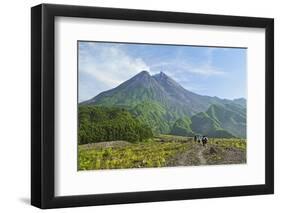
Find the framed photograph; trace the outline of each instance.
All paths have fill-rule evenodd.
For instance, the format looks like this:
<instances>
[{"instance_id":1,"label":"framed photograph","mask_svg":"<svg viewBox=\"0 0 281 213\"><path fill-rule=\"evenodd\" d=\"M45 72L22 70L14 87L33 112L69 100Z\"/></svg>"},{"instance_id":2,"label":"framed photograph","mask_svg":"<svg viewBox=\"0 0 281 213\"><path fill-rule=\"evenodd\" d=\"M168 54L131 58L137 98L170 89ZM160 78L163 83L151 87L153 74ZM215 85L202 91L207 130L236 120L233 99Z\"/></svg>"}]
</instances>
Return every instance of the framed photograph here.
<instances>
[{"instance_id":1,"label":"framed photograph","mask_svg":"<svg viewBox=\"0 0 281 213\"><path fill-rule=\"evenodd\" d=\"M246 17L155 11L43 4L31 8L31 59L32 130L31 151L31 204L40 208L51 208L98 205L161 201L269 194L274 193L274 21L270 18Z\"/></svg>"}]
</instances>

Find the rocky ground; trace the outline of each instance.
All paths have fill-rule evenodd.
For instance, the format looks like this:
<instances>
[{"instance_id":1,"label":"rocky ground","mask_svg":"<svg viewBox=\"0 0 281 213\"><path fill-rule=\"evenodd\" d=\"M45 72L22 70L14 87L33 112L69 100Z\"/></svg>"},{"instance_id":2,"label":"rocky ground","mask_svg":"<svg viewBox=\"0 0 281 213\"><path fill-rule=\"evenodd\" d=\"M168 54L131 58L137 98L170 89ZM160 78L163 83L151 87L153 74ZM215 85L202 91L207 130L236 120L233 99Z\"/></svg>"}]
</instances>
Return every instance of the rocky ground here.
<instances>
[{"instance_id":1,"label":"rocky ground","mask_svg":"<svg viewBox=\"0 0 281 213\"><path fill-rule=\"evenodd\" d=\"M177 155L169 161L168 166L190 166L209 165L232 164L241 164L246 163L246 152L245 150L233 147L223 147L218 144L207 144L205 147L200 144L198 144L194 143L190 149L182 153Z\"/></svg>"}]
</instances>

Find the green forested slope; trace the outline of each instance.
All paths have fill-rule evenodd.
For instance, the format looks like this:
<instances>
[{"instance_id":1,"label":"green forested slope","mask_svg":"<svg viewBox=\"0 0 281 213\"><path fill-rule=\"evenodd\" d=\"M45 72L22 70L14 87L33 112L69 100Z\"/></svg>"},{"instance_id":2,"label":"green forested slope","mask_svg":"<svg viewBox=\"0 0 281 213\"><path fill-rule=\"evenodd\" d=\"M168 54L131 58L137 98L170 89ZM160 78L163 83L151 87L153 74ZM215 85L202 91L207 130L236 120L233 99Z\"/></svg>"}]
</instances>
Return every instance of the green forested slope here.
<instances>
[{"instance_id":1,"label":"green forested slope","mask_svg":"<svg viewBox=\"0 0 281 213\"><path fill-rule=\"evenodd\" d=\"M196 134L204 134L210 137L246 137L246 100L242 98L233 100L221 99L217 97L204 96L196 94L185 89L170 77L163 73L158 74L151 76L147 71L143 71L124 82L115 88L101 93L89 100L79 104L80 107L92 106L96 106L95 110L99 110L98 116L104 115L104 113L115 114L109 110L117 110L115 118L102 117L104 122L100 121L97 116L95 126L87 114L91 112L85 112L86 108L80 108L85 111L81 115L81 119L87 118L87 122L81 121L84 126L81 130L81 138L86 137L92 141L105 140L115 138L127 138L132 141L141 136L134 132L141 126L151 130L154 135L161 134L171 134L185 136ZM115 137L117 131L125 132L121 127L126 129L132 135L121 136ZM89 136L89 127L101 132L98 136ZM105 139L106 130L111 136ZM132 126L128 126L124 120L126 120ZM102 112L103 107L106 112ZM123 109L123 112L118 110Z\"/></svg>"},{"instance_id":2,"label":"green forested slope","mask_svg":"<svg viewBox=\"0 0 281 213\"><path fill-rule=\"evenodd\" d=\"M153 137L152 132L150 128L146 125L142 123L137 119L132 116L127 110L119 108L114 108L94 106L79 106L79 133L78 138L79 144L91 143L105 141L123 140L131 142L143 141L144 140Z\"/></svg>"}]
</instances>

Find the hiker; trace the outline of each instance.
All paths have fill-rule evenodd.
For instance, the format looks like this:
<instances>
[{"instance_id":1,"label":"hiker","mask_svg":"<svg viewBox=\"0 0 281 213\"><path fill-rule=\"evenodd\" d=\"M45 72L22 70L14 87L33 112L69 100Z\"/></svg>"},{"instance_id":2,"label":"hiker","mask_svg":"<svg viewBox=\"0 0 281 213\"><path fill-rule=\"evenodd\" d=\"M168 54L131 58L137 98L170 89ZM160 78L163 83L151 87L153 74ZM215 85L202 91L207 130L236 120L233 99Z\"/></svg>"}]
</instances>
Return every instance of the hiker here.
<instances>
[{"instance_id":1,"label":"hiker","mask_svg":"<svg viewBox=\"0 0 281 213\"><path fill-rule=\"evenodd\" d=\"M199 135L196 136L196 141L200 144L202 140L202 137Z\"/></svg>"},{"instance_id":2,"label":"hiker","mask_svg":"<svg viewBox=\"0 0 281 213\"><path fill-rule=\"evenodd\" d=\"M202 143L204 147L207 143L208 141L208 138L205 136L202 137Z\"/></svg>"},{"instance_id":3,"label":"hiker","mask_svg":"<svg viewBox=\"0 0 281 213\"><path fill-rule=\"evenodd\" d=\"M194 142L197 142L197 135L195 135L194 138Z\"/></svg>"}]
</instances>

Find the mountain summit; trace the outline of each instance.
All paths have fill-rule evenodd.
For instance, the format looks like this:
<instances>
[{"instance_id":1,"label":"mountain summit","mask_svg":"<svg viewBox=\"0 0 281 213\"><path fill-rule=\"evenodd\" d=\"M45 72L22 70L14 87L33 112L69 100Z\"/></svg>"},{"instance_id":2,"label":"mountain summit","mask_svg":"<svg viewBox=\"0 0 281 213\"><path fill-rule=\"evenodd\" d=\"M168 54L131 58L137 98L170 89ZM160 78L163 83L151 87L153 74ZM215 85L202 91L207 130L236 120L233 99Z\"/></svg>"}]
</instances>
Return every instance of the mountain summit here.
<instances>
[{"instance_id":1,"label":"mountain summit","mask_svg":"<svg viewBox=\"0 0 281 213\"><path fill-rule=\"evenodd\" d=\"M163 133L169 133L175 122L179 119L186 119L190 117L195 116L199 113L204 112L208 118L215 120L205 112L212 106L218 106L223 109L229 105L234 106L244 111L245 108L243 99L230 100L207 96L200 95L187 90L174 80L163 72L151 76L148 71L141 71L136 75L112 89L101 93L91 99L81 103L81 105L95 105L113 107L121 107L126 108L131 111L134 115L147 124L152 128L154 132ZM230 127L233 119L229 118L226 122L220 122ZM219 121L214 121L219 128L222 128ZM195 120L198 123L202 116L197 116Z\"/></svg>"},{"instance_id":2,"label":"mountain summit","mask_svg":"<svg viewBox=\"0 0 281 213\"><path fill-rule=\"evenodd\" d=\"M93 103L97 105L122 106L128 106L132 107L144 102L144 101L155 102L159 103L164 106L171 111L175 111L180 114L192 115L199 112L207 110L210 105L215 103L220 104L224 102L224 100L220 99L196 94L185 89L179 84L169 76L162 72L158 74L152 76L146 71L141 71L141 72L121 84L115 88L101 93L89 100L82 103L83 104L89 104Z\"/></svg>"}]
</instances>

